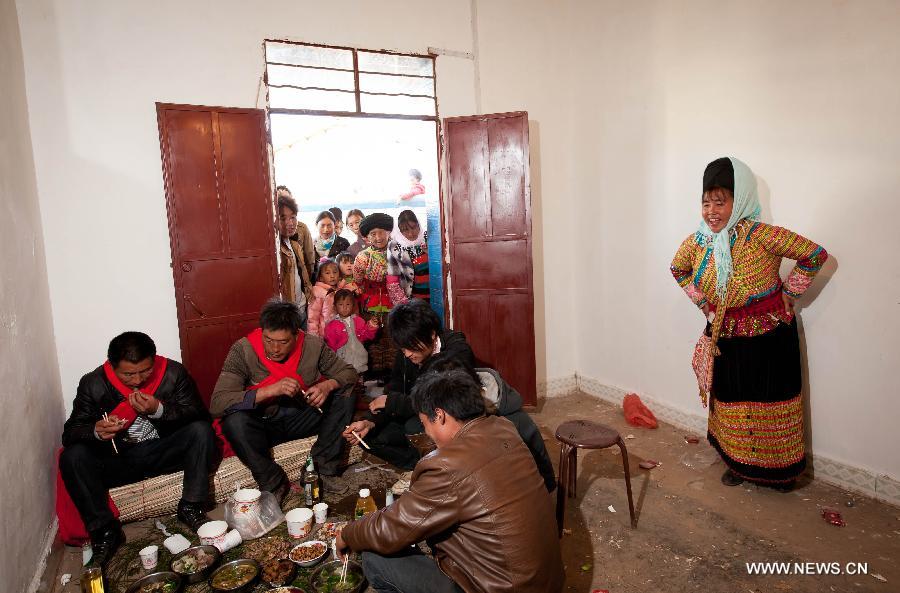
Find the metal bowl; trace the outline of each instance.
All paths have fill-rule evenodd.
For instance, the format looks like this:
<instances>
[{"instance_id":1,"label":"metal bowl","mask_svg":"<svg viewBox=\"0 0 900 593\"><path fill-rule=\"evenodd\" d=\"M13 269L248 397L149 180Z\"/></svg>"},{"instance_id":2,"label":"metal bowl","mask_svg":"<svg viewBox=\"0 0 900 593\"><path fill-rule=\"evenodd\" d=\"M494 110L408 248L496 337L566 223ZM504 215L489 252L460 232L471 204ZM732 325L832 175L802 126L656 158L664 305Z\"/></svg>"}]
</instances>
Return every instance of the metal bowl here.
<instances>
[{"instance_id":1,"label":"metal bowl","mask_svg":"<svg viewBox=\"0 0 900 593\"><path fill-rule=\"evenodd\" d=\"M326 557L329 552L329 547L326 542L319 540L313 540L296 545L292 548L288 556L291 561L300 566L305 567L310 567L316 564L324 558ZM304 561L296 560L291 556L296 549L305 547L309 547L313 544L320 544L324 546L324 550L320 555L313 559Z\"/></svg>"},{"instance_id":2,"label":"metal bowl","mask_svg":"<svg viewBox=\"0 0 900 593\"><path fill-rule=\"evenodd\" d=\"M316 568L311 575L309 581L315 593L322 592L320 580L323 576L335 572L339 575L343 565L343 561L339 560L336 560L323 563ZM348 574L353 573L359 576L359 581L357 585L351 589L347 589L341 593L358 593L365 589L366 582L363 570L361 565L353 561L349 561L347 569Z\"/></svg>"},{"instance_id":3,"label":"metal bowl","mask_svg":"<svg viewBox=\"0 0 900 593\"><path fill-rule=\"evenodd\" d=\"M209 587L217 593L244 593L250 590L259 579L261 574L261 566L257 561L250 559L239 559L224 564L212 572L208 580ZM240 565L247 565L252 566L255 570L253 577L240 586L231 589L216 587L213 583L219 573Z\"/></svg>"},{"instance_id":4,"label":"metal bowl","mask_svg":"<svg viewBox=\"0 0 900 593\"><path fill-rule=\"evenodd\" d=\"M262 580L268 585L272 587L285 587L290 585L296 577L297 573L297 566L291 560L284 558L277 558L266 561L262 565ZM265 573L266 567L271 563L286 563L285 566L289 566L290 569L286 577L281 581L271 581L266 578Z\"/></svg>"},{"instance_id":5,"label":"metal bowl","mask_svg":"<svg viewBox=\"0 0 900 593\"><path fill-rule=\"evenodd\" d=\"M182 577L177 573L169 571L161 571L146 575L133 583L126 591L126 593L139 593L142 587L149 584L160 582L164 582L170 579L175 580L177 584L172 593L181 593L184 583Z\"/></svg>"},{"instance_id":6,"label":"metal bowl","mask_svg":"<svg viewBox=\"0 0 900 593\"><path fill-rule=\"evenodd\" d=\"M219 563L221 559L221 553L215 546L209 545L201 545L188 548L175 555L169 565L171 571L180 575L184 580L186 584L192 584L206 580ZM214 561L204 569L191 573L184 573L177 571L174 567L176 561L196 551L202 551L212 556Z\"/></svg>"}]
</instances>

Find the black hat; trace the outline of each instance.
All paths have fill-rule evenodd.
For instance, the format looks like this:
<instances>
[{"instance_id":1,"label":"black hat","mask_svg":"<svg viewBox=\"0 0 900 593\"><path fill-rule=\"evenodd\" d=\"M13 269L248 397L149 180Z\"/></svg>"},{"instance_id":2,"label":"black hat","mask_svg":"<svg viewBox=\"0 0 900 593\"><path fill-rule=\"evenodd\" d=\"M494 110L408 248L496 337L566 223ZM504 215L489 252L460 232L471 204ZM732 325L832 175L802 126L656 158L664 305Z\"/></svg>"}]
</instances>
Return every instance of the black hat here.
<instances>
[{"instance_id":1,"label":"black hat","mask_svg":"<svg viewBox=\"0 0 900 593\"><path fill-rule=\"evenodd\" d=\"M360 224L360 231L363 237L367 236L373 229L382 229L390 233L394 227L394 221L392 217L384 213L374 213L365 217Z\"/></svg>"},{"instance_id":2,"label":"black hat","mask_svg":"<svg viewBox=\"0 0 900 593\"><path fill-rule=\"evenodd\" d=\"M734 170L733 165L730 159L726 157L722 157L713 161L707 165L703 177L703 191L704 193L714 188L718 187L734 191Z\"/></svg>"}]
</instances>

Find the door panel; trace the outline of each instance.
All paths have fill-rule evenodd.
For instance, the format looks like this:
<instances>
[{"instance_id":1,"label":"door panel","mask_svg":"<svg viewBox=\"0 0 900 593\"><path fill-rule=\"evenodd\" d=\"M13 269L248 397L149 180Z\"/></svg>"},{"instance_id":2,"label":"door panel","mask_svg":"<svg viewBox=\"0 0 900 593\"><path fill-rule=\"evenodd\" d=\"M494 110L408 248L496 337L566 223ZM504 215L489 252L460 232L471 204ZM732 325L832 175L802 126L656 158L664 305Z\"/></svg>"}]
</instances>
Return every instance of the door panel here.
<instances>
[{"instance_id":1,"label":"door panel","mask_svg":"<svg viewBox=\"0 0 900 593\"><path fill-rule=\"evenodd\" d=\"M278 285L274 231L274 215L267 154L264 112L260 110L157 104L179 327L183 362L196 381L202 397L207 405L226 354L232 343L255 327L261 306L276 293Z\"/></svg>"},{"instance_id":2,"label":"door panel","mask_svg":"<svg viewBox=\"0 0 900 593\"><path fill-rule=\"evenodd\" d=\"M462 121L454 124L454 131L452 135L445 132L448 148L447 153L449 172L449 184L451 195L468 196L470 199L460 200L451 211L452 223L455 236L459 239L487 237L490 224L490 204L485 189L487 185L487 131L479 121Z\"/></svg>"},{"instance_id":3,"label":"door panel","mask_svg":"<svg viewBox=\"0 0 900 593\"><path fill-rule=\"evenodd\" d=\"M271 218L271 203L268 194L259 193L259 188L268 186L268 170L265 138L260 136L259 122L240 114L220 113L219 118L219 132L224 188L229 195L242 197L237 200L229 200L224 218L228 229L227 235L230 252L234 254L253 251L267 254L272 248L265 233L245 233L246 228L264 228ZM262 162L248 158L247 150L257 150Z\"/></svg>"},{"instance_id":4,"label":"door panel","mask_svg":"<svg viewBox=\"0 0 900 593\"><path fill-rule=\"evenodd\" d=\"M174 210L169 216L177 221L188 221L199 222L191 232L181 233L176 237L179 251L185 258L197 254L221 254L224 250L219 213L220 208L216 180L216 163L211 112L175 111L167 113L164 132L167 136L170 148L170 178L173 188L178 188L180 198L172 204Z\"/></svg>"},{"instance_id":5,"label":"door panel","mask_svg":"<svg viewBox=\"0 0 900 593\"><path fill-rule=\"evenodd\" d=\"M512 113L445 119L444 130L449 181L449 233L452 317L454 329L464 331L480 362L496 369L522 396L527 405L536 405L534 314L527 112Z\"/></svg>"},{"instance_id":6,"label":"door panel","mask_svg":"<svg viewBox=\"0 0 900 593\"><path fill-rule=\"evenodd\" d=\"M510 262L520 261L528 258L530 245L526 240L512 240L508 241L460 243L456 245L455 259L452 263L458 266L457 269L466 271L453 277L454 286L460 289L479 289L492 290L498 288L520 288L530 290L531 278L524 266L510 265Z\"/></svg>"}]
</instances>

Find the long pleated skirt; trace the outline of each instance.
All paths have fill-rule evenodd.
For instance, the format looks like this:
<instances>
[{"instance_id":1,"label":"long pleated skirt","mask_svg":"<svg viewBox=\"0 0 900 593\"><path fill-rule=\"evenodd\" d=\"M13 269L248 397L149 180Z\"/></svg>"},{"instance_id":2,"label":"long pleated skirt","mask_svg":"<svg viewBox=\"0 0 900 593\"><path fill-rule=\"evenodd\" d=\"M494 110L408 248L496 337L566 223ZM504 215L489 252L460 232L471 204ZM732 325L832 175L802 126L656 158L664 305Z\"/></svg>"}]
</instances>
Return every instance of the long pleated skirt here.
<instances>
[{"instance_id":1,"label":"long pleated skirt","mask_svg":"<svg viewBox=\"0 0 900 593\"><path fill-rule=\"evenodd\" d=\"M733 472L749 481L777 485L791 482L803 472L806 466L803 420L801 360L797 327L795 318L790 324L780 323L772 330L759 336L722 338L717 342L722 355L716 357L714 364L713 386L708 427L708 438Z\"/></svg>"}]
</instances>

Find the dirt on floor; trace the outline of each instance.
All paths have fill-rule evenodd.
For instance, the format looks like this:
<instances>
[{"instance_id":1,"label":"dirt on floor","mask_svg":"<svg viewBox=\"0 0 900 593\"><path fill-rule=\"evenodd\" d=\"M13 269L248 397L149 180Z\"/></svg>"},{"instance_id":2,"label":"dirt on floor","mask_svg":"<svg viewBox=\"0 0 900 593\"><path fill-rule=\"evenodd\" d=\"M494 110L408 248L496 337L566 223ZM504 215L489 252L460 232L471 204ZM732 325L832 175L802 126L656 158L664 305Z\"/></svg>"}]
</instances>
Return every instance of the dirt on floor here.
<instances>
[{"instance_id":1,"label":"dirt on floor","mask_svg":"<svg viewBox=\"0 0 900 593\"><path fill-rule=\"evenodd\" d=\"M900 509L848 493L816 481L805 481L789 494L747 484L729 488L719 481L725 466L703 437L696 445L685 441L686 432L665 424L654 430L632 427L624 421L621 409L586 394L547 399L533 417L540 427L555 465L560 450L553 435L558 424L570 419L587 419L616 428L625 439L631 470L637 528L631 529L621 455L616 448L579 452L576 498L568 498L562 548L567 577L567 591L582 593L606 590L612 593L653 592L755 593L772 592L900 592ZM50 558L41 592L77 593L81 549L57 546ZM336 491L350 491L367 481L377 488L396 476L387 468L358 472L352 467L332 488ZM748 563L776 562L779 570L790 569L792 574L749 574ZM831 525L821 517L824 508L839 510L846 524L843 528ZM127 525L129 539L152 528L153 520ZM651 471L638 468L645 459L662 463ZM68 572L76 579L64 588L59 580Z\"/></svg>"}]
</instances>

